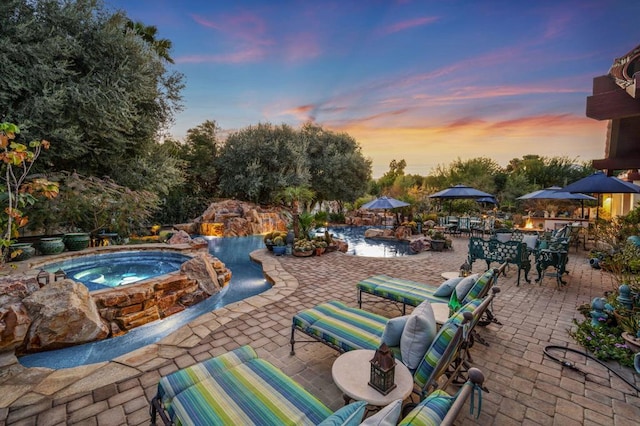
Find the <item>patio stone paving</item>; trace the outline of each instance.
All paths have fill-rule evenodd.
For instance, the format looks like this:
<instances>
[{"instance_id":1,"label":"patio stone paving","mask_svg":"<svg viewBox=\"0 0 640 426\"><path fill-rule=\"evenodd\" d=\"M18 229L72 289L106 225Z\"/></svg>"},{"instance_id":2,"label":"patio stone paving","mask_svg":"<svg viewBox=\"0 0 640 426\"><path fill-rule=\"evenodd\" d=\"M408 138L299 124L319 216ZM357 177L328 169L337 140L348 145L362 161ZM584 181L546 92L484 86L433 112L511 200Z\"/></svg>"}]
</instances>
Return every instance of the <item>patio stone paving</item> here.
<instances>
[{"instance_id":1,"label":"patio stone paving","mask_svg":"<svg viewBox=\"0 0 640 426\"><path fill-rule=\"evenodd\" d=\"M291 319L295 312L335 298L357 307L355 283L371 275L383 273L420 282L440 284L440 272L458 270L467 255L467 238L455 238L453 252L428 252L404 258L368 258L332 253L316 258L275 257L263 250L253 255L263 261L264 271L277 284L267 292L203 316L158 342L107 363L56 371L39 368L26 369L16 364L4 365L0 371L0 425L136 425L149 423L148 406L161 376L246 344L251 344L261 356L280 368L334 410L343 405L342 395L331 380L331 366L338 353L319 343L297 343L295 356L289 356ZM567 334L572 319L578 317L576 307L613 288L610 275L589 267L584 251L571 250L566 287L558 289L554 278L545 278L542 283L515 285L516 271L513 266L498 282L501 291L494 302L494 312L502 325L492 324L478 329L490 346L475 344L471 352L475 365L485 373L488 393L483 393L481 415L477 420L464 409L457 424L508 425L512 424L573 425L638 425L640 417L640 397L623 382L593 362L585 362L579 357L570 358L589 375L585 376L564 368L542 355L545 345L566 345L580 349ZM392 304L365 294L363 308L388 316L397 316L401 311ZM621 369L622 374L640 386L640 376L631 369ZM476 261L472 270L481 272L487 264Z\"/></svg>"}]
</instances>

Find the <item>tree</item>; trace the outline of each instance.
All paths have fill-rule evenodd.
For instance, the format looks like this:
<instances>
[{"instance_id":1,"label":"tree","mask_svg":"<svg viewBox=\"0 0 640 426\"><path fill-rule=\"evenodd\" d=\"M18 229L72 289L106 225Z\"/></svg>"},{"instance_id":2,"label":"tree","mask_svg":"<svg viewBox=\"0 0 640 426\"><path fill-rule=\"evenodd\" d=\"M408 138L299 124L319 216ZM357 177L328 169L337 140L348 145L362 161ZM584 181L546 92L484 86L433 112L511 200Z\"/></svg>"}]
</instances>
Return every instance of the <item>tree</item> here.
<instances>
[{"instance_id":1,"label":"tree","mask_svg":"<svg viewBox=\"0 0 640 426\"><path fill-rule=\"evenodd\" d=\"M27 139L46 139L56 146L57 150L43 154L41 164L54 171L75 170L85 175L108 176L122 180L127 176L122 171L132 160L152 161L158 135L167 129L180 105L180 92L183 87L181 74L167 70L169 44L157 38L153 28L135 24L133 30L127 30L129 19L121 12L113 14L106 12L100 0L61 1L57 0L7 0L0 3L0 48L3 53L3 65L0 69L0 103L3 107L2 114L9 120L19 124ZM154 181L155 175L148 175L145 180Z\"/></svg>"},{"instance_id":2,"label":"tree","mask_svg":"<svg viewBox=\"0 0 640 426\"><path fill-rule=\"evenodd\" d=\"M368 182L371 178L371 160L364 157L358 144L352 137L345 133L336 133L326 130L316 124L306 123L299 132L301 139L305 141L306 150L305 157L309 163L307 167L310 175L309 186L315 193L315 201L319 202L332 200L353 202L367 191Z\"/></svg>"},{"instance_id":3,"label":"tree","mask_svg":"<svg viewBox=\"0 0 640 426\"><path fill-rule=\"evenodd\" d=\"M284 189L279 196L285 203L290 203L293 214L293 229L295 238L299 238L299 222L298 218L300 211L300 203L308 203L316 196L312 190L305 186L292 186Z\"/></svg>"},{"instance_id":4,"label":"tree","mask_svg":"<svg viewBox=\"0 0 640 426\"><path fill-rule=\"evenodd\" d=\"M0 177L6 191L1 192L2 207L0 217L0 224L2 231L0 238L0 263L4 262L7 249L12 244L12 239L18 236L18 229L28 224L28 218L22 210L28 206L32 206L36 201L35 195L41 194L48 198L55 198L58 194L58 185L43 178L30 178L30 173L34 163L40 155L43 149L48 149L50 145L46 140L30 142L28 146L18 142L15 137L20 133L19 127L12 123L5 122L0 124L0 169L3 173Z\"/></svg>"},{"instance_id":5,"label":"tree","mask_svg":"<svg viewBox=\"0 0 640 426\"><path fill-rule=\"evenodd\" d=\"M308 183L307 169L304 165L304 152L300 152L295 143L297 139L294 130L288 125L275 126L269 123L248 127L233 133L228 137L218 157L217 168L220 174L220 190L223 196L265 204L273 202L275 197L286 187L304 185Z\"/></svg>"}]
</instances>

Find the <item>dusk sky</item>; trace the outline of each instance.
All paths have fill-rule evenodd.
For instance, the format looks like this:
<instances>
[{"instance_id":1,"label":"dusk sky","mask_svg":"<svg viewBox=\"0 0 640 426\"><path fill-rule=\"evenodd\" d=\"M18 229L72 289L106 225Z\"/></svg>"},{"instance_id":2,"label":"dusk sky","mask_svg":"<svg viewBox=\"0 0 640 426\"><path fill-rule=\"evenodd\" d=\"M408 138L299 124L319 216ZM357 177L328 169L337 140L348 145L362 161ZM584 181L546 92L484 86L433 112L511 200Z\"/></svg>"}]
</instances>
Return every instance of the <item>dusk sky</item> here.
<instances>
[{"instance_id":1,"label":"dusk sky","mask_svg":"<svg viewBox=\"0 0 640 426\"><path fill-rule=\"evenodd\" d=\"M615 59L640 44L640 1L595 0L555 1L473 1L453 0L337 1L105 0L109 9L124 9L130 18L158 27L160 37L173 41L174 69L185 74L184 107L170 133L176 138L183 138L187 130L207 120L215 120L224 131L231 131L262 122L299 126L309 119L333 131L346 132L357 140L365 156L372 159L374 178L383 175L392 159L406 159L406 172L427 175L436 165L448 165L457 158L491 157L504 167L510 159L524 155L565 156L583 161L604 157L606 123L585 117L586 97L592 93L592 78L606 74Z\"/></svg>"}]
</instances>

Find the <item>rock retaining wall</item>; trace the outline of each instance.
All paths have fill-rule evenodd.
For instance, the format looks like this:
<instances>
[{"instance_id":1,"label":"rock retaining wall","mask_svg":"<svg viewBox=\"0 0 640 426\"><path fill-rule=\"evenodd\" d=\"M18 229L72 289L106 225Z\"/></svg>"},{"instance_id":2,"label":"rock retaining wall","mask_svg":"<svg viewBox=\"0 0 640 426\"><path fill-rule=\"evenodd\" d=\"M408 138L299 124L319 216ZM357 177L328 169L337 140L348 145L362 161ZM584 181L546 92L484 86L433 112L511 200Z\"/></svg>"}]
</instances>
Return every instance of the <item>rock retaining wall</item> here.
<instances>
[{"instance_id":1,"label":"rock retaining wall","mask_svg":"<svg viewBox=\"0 0 640 426\"><path fill-rule=\"evenodd\" d=\"M179 271L143 282L89 293L85 286L68 279L57 281L40 287L33 274L18 274L0 279L0 354L15 352L19 354L54 349L123 334L131 329L174 314L215 294L231 280L231 271L218 259L210 255L206 249L194 252L192 259L184 263Z\"/></svg>"}]
</instances>

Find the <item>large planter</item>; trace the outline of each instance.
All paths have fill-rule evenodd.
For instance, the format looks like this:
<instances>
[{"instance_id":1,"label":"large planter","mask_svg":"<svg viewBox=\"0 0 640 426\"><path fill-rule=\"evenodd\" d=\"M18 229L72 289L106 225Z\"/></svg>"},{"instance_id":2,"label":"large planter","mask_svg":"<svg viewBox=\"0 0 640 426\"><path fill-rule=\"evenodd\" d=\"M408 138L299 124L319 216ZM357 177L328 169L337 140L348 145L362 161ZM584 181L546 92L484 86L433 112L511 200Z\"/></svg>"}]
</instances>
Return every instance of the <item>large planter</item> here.
<instances>
[{"instance_id":1,"label":"large planter","mask_svg":"<svg viewBox=\"0 0 640 426\"><path fill-rule=\"evenodd\" d=\"M64 235L63 240L65 247L70 251L77 251L82 250L90 246L90 235L87 233L69 233Z\"/></svg>"},{"instance_id":2,"label":"large planter","mask_svg":"<svg viewBox=\"0 0 640 426\"><path fill-rule=\"evenodd\" d=\"M44 255L57 254L63 252L65 248L65 245L61 237L51 237L47 238L41 238L38 246L38 250Z\"/></svg>"},{"instance_id":3,"label":"large planter","mask_svg":"<svg viewBox=\"0 0 640 426\"><path fill-rule=\"evenodd\" d=\"M297 257L309 257L313 255L314 254L314 250L300 251L298 251L294 250L292 254Z\"/></svg>"},{"instance_id":4,"label":"large planter","mask_svg":"<svg viewBox=\"0 0 640 426\"><path fill-rule=\"evenodd\" d=\"M430 242L432 251L437 251L439 252L444 250L445 245L446 241L444 240L431 240Z\"/></svg>"},{"instance_id":5,"label":"large planter","mask_svg":"<svg viewBox=\"0 0 640 426\"><path fill-rule=\"evenodd\" d=\"M10 246L10 260L13 261L20 261L27 260L34 256L36 251L34 247L33 248L31 243L15 243ZM14 256L11 256L14 252L20 252Z\"/></svg>"}]
</instances>

